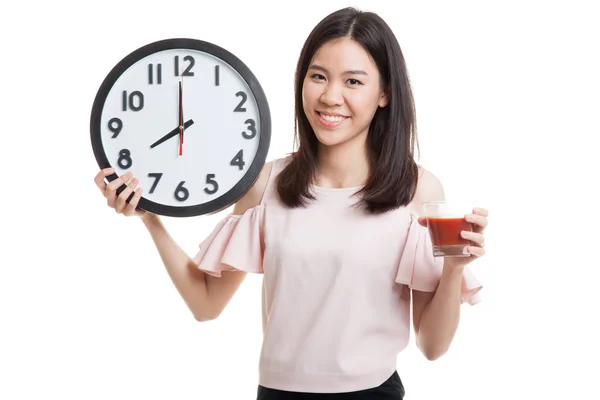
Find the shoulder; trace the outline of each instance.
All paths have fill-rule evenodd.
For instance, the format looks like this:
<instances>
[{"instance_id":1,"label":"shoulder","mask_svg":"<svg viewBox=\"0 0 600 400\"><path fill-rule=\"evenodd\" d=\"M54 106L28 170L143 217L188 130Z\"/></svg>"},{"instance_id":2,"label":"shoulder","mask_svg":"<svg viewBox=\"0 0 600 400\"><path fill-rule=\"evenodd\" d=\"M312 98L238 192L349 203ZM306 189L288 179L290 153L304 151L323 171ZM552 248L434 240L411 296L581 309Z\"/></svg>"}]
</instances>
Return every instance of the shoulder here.
<instances>
[{"instance_id":1,"label":"shoulder","mask_svg":"<svg viewBox=\"0 0 600 400\"><path fill-rule=\"evenodd\" d=\"M411 203L411 207L417 214L421 214L421 207L424 202L431 201L445 200L445 195L442 182L440 180L434 173L424 167L419 165L418 168L418 182L414 197Z\"/></svg>"},{"instance_id":2,"label":"shoulder","mask_svg":"<svg viewBox=\"0 0 600 400\"><path fill-rule=\"evenodd\" d=\"M245 213L246 211L259 205L266 189L275 160L273 160L264 164L258 177L250 188L246 192L236 203L234 207L233 214L238 215Z\"/></svg>"},{"instance_id":3,"label":"shoulder","mask_svg":"<svg viewBox=\"0 0 600 400\"><path fill-rule=\"evenodd\" d=\"M274 182L275 175L281 170L282 166L287 164L289 161L289 156L280 158L269 161L264 164L258 177L252 186L248 190L236 203L234 207L233 214L238 215L245 213L246 211L259 205L260 205L270 182Z\"/></svg>"}]
</instances>

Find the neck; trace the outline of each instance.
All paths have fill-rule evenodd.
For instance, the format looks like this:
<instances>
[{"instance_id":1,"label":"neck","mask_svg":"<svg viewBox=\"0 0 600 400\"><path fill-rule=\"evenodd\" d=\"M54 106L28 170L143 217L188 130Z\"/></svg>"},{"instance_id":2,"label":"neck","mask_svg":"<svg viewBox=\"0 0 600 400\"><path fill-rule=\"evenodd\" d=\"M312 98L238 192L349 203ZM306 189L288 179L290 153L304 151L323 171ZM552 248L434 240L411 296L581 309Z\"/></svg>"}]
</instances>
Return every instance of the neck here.
<instances>
[{"instance_id":1,"label":"neck","mask_svg":"<svg viewBox=\"0 0 600 400\"><path fill-rule=\"evenodd\" d=\"M316 183L320 187L339 188L354 187L361 186L365 184L369 174L369 167L366 149L364 145L356 146L320 146L319 150Z\"/></svg>"}]
</instances>

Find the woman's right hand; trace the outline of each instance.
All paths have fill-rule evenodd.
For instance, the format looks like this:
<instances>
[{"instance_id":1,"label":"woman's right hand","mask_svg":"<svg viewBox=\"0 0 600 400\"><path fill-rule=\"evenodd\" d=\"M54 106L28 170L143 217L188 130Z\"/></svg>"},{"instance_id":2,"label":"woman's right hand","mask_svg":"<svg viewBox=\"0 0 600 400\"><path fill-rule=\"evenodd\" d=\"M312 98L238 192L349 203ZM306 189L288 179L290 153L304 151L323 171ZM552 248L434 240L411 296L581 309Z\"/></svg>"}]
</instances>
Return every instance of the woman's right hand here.
<instances>
[{"instance_id":1,"label":"woman's right hand","mask_svg":"<svg viewBox=\"0 0 600 400\"><path fill-rule=\"evenodd\" d=\"M137 186L139 182L130 171L126 173L114 180L108 183L104 182L106 177L114 173L112 168L101 169L94 179L96 184L107 200L108 206L114 209L118 214L122 214L126 216L136 216L140 217L144 216L146 212L137 208L137 206L142 194L142 188ZM118 188L129 181L131 181L121 193L117 196L116 192ZM135 193L129 203L125 202L132 193Z\"/></svg>"}]
</instances>

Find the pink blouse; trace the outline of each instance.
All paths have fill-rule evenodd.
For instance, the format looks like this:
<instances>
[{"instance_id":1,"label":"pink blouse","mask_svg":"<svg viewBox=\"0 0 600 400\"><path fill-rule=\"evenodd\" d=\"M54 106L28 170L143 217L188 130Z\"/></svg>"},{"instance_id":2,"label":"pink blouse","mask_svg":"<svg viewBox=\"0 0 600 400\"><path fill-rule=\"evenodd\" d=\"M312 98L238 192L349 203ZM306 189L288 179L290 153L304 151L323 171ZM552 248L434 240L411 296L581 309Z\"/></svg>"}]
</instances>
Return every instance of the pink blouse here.
<instances>
[{"instance_id":1,"label":"pink blouse","mask_svg":"<svg viewBox=\"0 0 600 400\"><path fill-rule=\"evenodd\" d=\"M410 329L410 289L430 292L435 291L441 275L443 259L433 257L431 243L427 229L418 224L417 217L406 206L379 216L362 215L350 206L357 200L351 196L358 188L326 188L311 186L318 199L306 208L286 209L278 199L275 187L275 178L289 160L287 156L274 161L265 192L260 204L240 215L229 215L220 221L212 232L202 243L194 260L202 271L218 277L222 271L240 271L263 274L263 343L259 364L259 385L280 390L320 393L347 392L376 387L385 381L396 369L398 353L408 345ZM462 285L462 302L478 303L481 286L469 270L465 268Z\"/></svg>"}]
</instances>

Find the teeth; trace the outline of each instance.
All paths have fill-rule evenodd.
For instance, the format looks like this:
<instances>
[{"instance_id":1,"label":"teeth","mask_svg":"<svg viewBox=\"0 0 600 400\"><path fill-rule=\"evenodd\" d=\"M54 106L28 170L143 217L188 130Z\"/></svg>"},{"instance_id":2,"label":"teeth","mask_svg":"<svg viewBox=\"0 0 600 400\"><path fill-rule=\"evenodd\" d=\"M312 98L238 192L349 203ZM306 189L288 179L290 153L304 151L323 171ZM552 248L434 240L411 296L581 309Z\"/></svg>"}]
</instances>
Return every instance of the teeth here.
<instances>
[{"instance_id":1,"label":"teeth","mask_svg":"<svg viewBox=\"0 0 600 400\"><path fill-rule=\"evenodd\" d=\"M340 122L346 117L338 116L333 116L324 114L320 114L321 117L325 120L329 122Z\"/></svg>"}]
</instances>

